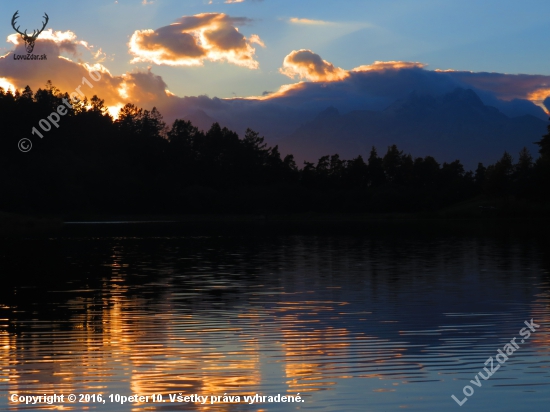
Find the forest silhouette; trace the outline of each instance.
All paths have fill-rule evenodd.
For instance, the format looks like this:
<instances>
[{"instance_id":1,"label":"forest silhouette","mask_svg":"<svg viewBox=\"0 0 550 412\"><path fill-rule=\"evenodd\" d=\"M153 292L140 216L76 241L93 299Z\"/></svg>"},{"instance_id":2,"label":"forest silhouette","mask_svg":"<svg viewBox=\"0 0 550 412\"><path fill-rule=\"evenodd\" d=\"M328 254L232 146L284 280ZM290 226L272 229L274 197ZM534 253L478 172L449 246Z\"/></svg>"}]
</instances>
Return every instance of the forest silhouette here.
<instances>
[{"instance_id":1,"label":"forest silhouette","mask_svg":"<svg viewBox=\"0 0 550 412\"><path fill-rule=\"evenodd\" d=\"M345 212L362 213L433 212L454 204L483 196L487 199L521 200L533 204L543 204L549 200L550 166L550 131L537 142L540 148L536 161L526 148L520 152L516 161L506 151L498 162L486 167L480 163L475 171L466 171L459 160L441 164L432 156L414 158L392 145L380 155L375 147L365 149L365 158L360 155L350 160L340 159L338 154L323 156L316 163L306 162L298 168L292 155L282 157L277 146L269 147L259 133L248 129L243 137L215 122L208 131L201 131L188 121L178 119L168 127L156 107L149 111L128 103L122 108L116 121L108 112L103 100L96 96L78 103L42 139L31 135L31 129L58 108L70 96L49 83L35 93L27 86L22 92L0 91L0 110L2 121L2 134L0 154L0 210L14 213L72 215L222 213L261 213ZM18 140L29 137L34 145L30 152L22 153L17 149Z\"/></svg>"}]
</instances>

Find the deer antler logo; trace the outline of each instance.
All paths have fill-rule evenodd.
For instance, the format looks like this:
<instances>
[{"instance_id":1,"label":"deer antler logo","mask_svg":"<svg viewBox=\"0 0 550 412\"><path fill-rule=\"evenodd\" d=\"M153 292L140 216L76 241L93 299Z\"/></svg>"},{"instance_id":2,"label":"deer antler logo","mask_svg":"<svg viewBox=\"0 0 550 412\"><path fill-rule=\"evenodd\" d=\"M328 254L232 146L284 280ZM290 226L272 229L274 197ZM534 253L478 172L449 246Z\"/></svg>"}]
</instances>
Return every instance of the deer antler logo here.
<instances>
[{"instance_id":1,"label":"deer antler logo","mask_svg":"<svg viewBox=\"0 0 550 412\"><path fill-rule=\"evenodd\" d=\"M38 30L33 30L33 35L27 35L27 29L23 33L19 30L19 26L15 28L16 21L18 17L18 11L12 16L12 26L22 37L25 43L27 52L29 54L33 52L35 42L37 38L44 29L48 23L49 19L48 15L45 12L45 20L43 23L43 27L37 31Z\"/></svg>"}]
</instances>

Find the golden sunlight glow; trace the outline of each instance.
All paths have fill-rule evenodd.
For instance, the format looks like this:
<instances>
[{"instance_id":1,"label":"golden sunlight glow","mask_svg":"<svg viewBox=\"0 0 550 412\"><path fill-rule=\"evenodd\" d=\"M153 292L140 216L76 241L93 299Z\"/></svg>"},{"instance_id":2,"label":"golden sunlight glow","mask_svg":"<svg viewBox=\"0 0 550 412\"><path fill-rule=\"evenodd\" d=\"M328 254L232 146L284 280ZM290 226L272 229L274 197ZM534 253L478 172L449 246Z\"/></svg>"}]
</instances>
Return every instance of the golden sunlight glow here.
<instances>
[{"instance_id":1,"label":"golden sunlight glow","mask_svg":"<svg viewBox=\"0 0 550 412\"><path fill-rule=\"evenodd\" d=\"M392 61L376 61L370 65L363 65L356 68L352 69L352 72L381 71L384 70L395 70L411 68L417 68L421 69L427 66L426 64L418 62Z\"/></svg>"},{"instance_id":2,"label":"golden sunlight glow","mask_svg":"<svg viewBox=\"0 0 550 412\"><path fill-rule=\"evenodd\" d=\"M0 87L4 89L5 92L9 91L13 93L16 91L16 87L6 78L2 77L0 79Z\"/></svg>"},{"instance_id":3,"label":"golden sunlight glow","mask_svg":"<svg viewBox=\"0 0 550 412\"><path fill-rule=\"evenodd\" d=\"M547 114L550 114L549 110L546 107L543 102L546 98L550 96L550 88L542 88L537 90L536 90L528 94L527 99L543 109Z\"/></svg>"},{"instance_id":4,"label":"golden sunlight glow","mask_svg":"<svg viewBox=\"0 0 550 412\"><path fill-rule=\"evenodd\" d=\"M120 109L125 106L123 104L119 104L115 106L108 106L107 109L108 112L115 120L118 119Z\"/></svg>"},{"instance_id":5,"label":"golden sunlight glow","mask_svg":"<svg viewBox=\"0 0 550 412\"><path fill-rule=\"evenodd\" d=\"M283 97L292 91L297 90L303 89L307 84L307 82L302 81L294 84L288 84L280 86L279 90L275 92L266 95L260 96L253 96L241 98L241 99L246 100L267 100L275 98ZM231 100L235 98L229 98L224 100Z\"/></svg>"}]
</instances>

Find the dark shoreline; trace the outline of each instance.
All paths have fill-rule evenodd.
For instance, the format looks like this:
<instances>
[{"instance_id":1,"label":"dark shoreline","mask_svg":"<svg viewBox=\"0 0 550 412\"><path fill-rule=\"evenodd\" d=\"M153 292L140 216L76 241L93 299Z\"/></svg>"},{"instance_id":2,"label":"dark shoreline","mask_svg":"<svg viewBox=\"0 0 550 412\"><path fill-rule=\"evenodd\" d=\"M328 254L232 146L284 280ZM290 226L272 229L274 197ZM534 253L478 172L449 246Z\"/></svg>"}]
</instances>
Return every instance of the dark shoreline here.
<instances>
[{"instance_id":1,"label":"dark shoreline","mask_svg":"<svg viewBox=\"0 0 550 412\"><path fill-rule=\"evenodd\" d=\"M117 222L91 220L65 223L61 236L163 236L228 235L232 236L247 235L339 235L354 235L393 236L410 235L414 236L447 235L467 235L472 234L501 236L505 235L538 236L546 232L541 229L550 226L550 219L530 218L452 218L387 215L383 216L317 214L281 215L257 216L252 215L230 216L219 215L179 216L165 216L153 222L150 215L141 219L135 216L128 220L117 218Z\"/></svg>"},{"instance_id":2,"label":"dark shoreline","mask_svg":"<svg viewBox=\"0 0 550 412\"><path fill-rule=\"evenodd\" d=\"M538 235L549 233L544 229L550 227L550 217L523 217L499 216L491 210L480 210L479 215L472 217L458 217L442 212L407 214L394 213L388 214L358 214L328 213L223 215L219 214L187 215L110 215L64 216L38 217L0 213L0 238L94 236L162 236L231 234L364 234L381 235L416 234L505 234Z\"/></svg>"},{"instance_id":3,"label":"dark shoreline","mask_svg":"<svg viewBox=\"0 0 550 412\"><path fill-rule=\"evenodd\" d=\"M0 238L7 238L33 236L45 236L58 233L62 230L64 224L62 219L58 217L44 217L30 216L15 214L0 212Z\"/></svg>"}]
</instances>

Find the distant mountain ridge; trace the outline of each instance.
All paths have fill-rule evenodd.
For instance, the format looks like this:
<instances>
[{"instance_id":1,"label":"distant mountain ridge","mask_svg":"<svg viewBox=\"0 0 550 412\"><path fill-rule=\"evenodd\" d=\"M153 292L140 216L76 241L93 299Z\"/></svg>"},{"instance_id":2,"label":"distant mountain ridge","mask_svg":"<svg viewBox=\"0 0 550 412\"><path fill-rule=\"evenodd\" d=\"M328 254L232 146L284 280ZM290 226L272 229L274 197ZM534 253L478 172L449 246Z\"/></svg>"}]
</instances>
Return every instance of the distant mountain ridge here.
<instances>
[{"instance_id":1,"label":"distant mountain ridge","mask_svg":"<svg viewBox=\"0 0 550 412\"><path fill-rule=\"evenodd\" d=\"M283 153L293 153L300 164L303 160L314 161L324 155L338 153L341 158L367 157L372 146L376 146L380 154L384 154L388 145L397 144L399 148L416 156L432 155L440 162L460 159L467 168L475 168L478 162L492 163L500 158L505 150L515 156L525 145L535 156L538 148L534 143L544 134L548 123L532 115L526 115L510 118L494 107L486 105L472 89L457 88L453 91L439 96L428 95L412 92L406 98L395 101L383 111L357 110L342 114L335 107L329 107L320 113L311 121L301 126L288 137L278 142Z\"/></svg>"}]
</instances>

